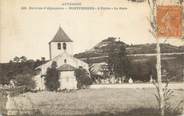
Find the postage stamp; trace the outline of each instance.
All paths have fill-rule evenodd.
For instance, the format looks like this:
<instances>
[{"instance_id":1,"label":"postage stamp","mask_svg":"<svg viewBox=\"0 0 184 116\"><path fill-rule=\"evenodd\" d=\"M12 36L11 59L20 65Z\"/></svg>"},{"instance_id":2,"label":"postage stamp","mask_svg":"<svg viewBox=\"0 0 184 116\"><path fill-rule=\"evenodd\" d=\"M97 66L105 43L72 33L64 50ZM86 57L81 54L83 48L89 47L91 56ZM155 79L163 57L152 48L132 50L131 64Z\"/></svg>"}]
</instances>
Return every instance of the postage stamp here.
<instances>
[{"instance_id":1,"label":"postage stamp","mask_svg":"<svg viewBox=\"0 0 184 116\"><path fill-rule=\"evenodd\" d=\"M174 6L158 6L157 8L157 12L156 16L157 24L158 29L157 34L158 37L175 37L177 38L182 36L182 7L180 6L176 6L176 5Z\"/></svg>"}]
</instances>

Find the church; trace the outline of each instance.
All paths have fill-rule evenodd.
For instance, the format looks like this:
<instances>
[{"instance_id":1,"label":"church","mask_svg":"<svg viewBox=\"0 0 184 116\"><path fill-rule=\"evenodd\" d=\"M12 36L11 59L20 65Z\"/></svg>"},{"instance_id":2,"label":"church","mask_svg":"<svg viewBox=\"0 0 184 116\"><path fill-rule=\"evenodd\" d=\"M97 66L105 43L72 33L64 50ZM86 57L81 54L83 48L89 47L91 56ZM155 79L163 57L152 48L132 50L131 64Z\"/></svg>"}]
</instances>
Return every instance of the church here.
<instances>
[{"instance_id":1,"label":"church","mask_svg":"<svg viewBox=\"0 0 184 116\"><path fill-rule=\"evenodd\" d=\"M49 42L49 50L50 60L44 64L40 65L35 69L40 71L38 73L35 77L34 75L34 79L36 84L36 90L44 90L46 89L44 80L47 70L47 68L51 67L52 62L56 62L57 64L57 68L60 74L59 83L60 81L60 90L65 89L77 89L77 83L76 78L74 72L76 68L82 67L88 71L89 69L88 64L74 57L73 56L73 42L69 37L64 31L60 26L59 28L53 39Z\"/></svg>"}]
</instances>

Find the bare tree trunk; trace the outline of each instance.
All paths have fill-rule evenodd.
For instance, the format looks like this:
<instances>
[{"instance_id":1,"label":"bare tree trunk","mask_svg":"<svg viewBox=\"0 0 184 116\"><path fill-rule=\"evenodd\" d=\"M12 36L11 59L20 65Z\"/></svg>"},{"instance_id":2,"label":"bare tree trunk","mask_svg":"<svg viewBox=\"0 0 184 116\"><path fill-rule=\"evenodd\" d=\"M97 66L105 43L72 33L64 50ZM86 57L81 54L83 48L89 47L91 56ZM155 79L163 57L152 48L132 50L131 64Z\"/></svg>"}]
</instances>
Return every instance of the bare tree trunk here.
<instances>
[{"instance_id":1,"label":"bare tree trunk","mask_svg":"<svg viewBox=\"0 0 184 116\"><path fill-rule=\"evenodd\" d=\"M164 116L164 104L165 106L164 102L163 89L162 85L161 72L161 62L160 47L159 40L157 37L157 79L158 83L159 93L158 93L160 97L160 105L159 103L160 107L159 105L160 108L161 116Z\"/></svg>"}]
</instances>

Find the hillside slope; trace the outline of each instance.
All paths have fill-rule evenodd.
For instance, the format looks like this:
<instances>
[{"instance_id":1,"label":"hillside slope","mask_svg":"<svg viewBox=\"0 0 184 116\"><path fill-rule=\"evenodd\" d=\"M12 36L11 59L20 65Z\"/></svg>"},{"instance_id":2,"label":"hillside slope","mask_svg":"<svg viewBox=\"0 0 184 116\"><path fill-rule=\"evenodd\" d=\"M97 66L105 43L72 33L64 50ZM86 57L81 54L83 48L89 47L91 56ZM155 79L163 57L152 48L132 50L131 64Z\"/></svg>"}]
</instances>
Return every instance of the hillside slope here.
<instances>
[{"instance_id":1,"label":"hillside slope","mask_svg":"<svg viewBox=\"0 0 184 116\"><path fill-rule=\"evenodd\" d=\"M109 51L111 50L109 50L113 44L113 46L116 46L113 52L117 52L122 45L126 47L126 50L128 55L135 54L152 54L156 53L156 44L141 44L133 45L129 45L123 42L117 40L116 38L111 37L104 40L103 40L92 48L84 52L73 55L78 58L83 58L100 57L107 56ZM181 46L179 47L168 44L161 44L161 53L179 53L184 52L184 46Z\"/></svg>"}]
</instances>

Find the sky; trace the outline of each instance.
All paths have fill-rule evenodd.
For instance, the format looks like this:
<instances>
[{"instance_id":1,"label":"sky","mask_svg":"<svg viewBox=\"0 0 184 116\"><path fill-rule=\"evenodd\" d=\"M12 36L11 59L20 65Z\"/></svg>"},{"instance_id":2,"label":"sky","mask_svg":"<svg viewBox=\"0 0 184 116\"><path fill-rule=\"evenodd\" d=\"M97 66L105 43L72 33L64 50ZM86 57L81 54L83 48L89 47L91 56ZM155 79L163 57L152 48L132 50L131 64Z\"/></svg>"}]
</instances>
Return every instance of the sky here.
<instances>
[{"instance_id":1,"label":"sky","mask_svg":"<svg viewBox=\"0 0 184 116\"><path fill-rule=\"evenodd\" d=\"M42 57L46 57L46 59L49 59L49 49L48 42L52 40L57 31L60 26L74 42L74 53L77 53L85 51L91 48L99 42L109 37L120 37L120 40L128 44L133 44L152 43L156 41L149 32L149 23L147 19L149 15L149 8L147 3L133 3L129 1L123 0L92 0L74 0L35 0L0 0L0 54L0 62L8 62L16 56L25 56L29 59L39 59ZM118 10L55 10L48 10L28 9L31 7L43 8L46 7L68 7L61 4L66 3L80 3L82 7L120 7L124 9ZM173 40L168 42L177 45L184 45L184 42L180 40ZM22 7L27 7L27 10L23 10Z\"/></svg>"}]
</instances>

